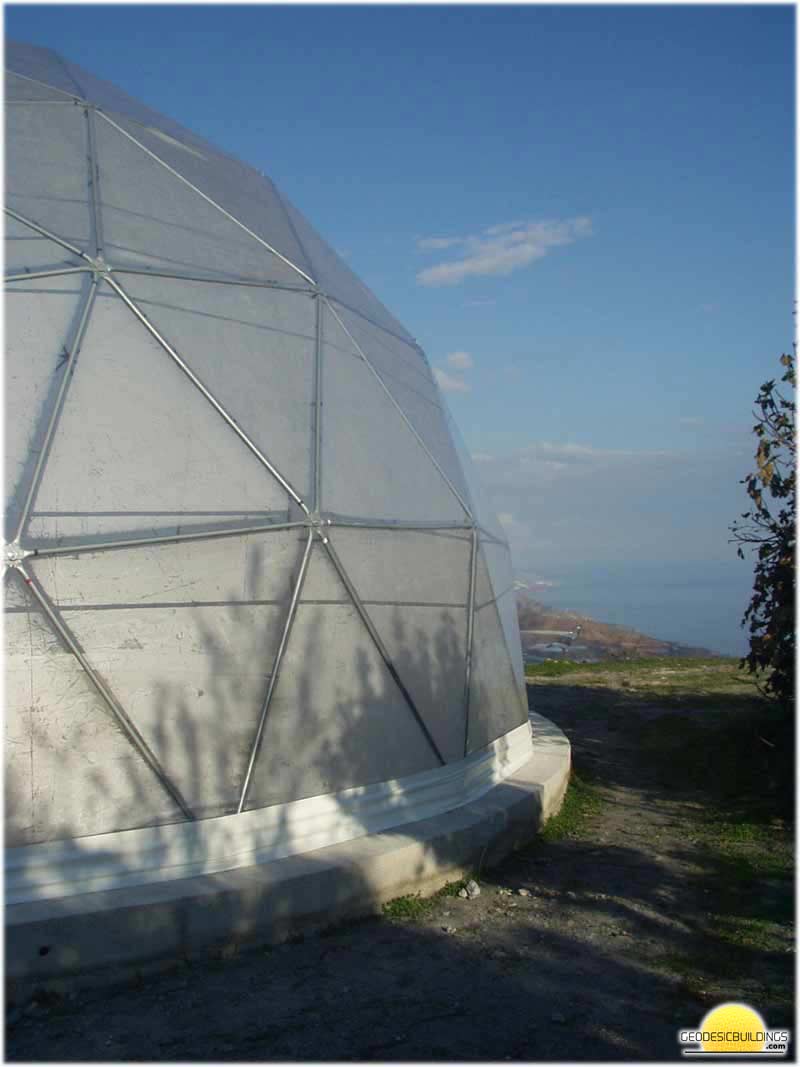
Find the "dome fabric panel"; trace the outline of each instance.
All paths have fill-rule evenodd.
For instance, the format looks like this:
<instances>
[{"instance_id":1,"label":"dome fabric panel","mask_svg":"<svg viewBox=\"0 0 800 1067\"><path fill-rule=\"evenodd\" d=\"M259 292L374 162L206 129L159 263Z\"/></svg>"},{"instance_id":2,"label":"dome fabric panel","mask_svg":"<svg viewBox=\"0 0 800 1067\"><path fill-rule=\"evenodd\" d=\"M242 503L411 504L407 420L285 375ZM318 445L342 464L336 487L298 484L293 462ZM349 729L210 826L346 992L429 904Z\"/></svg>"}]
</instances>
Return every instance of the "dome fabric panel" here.
<instances>
[{"instance_id":1,"label":"dome fabric panel","mask_svg":"<svg viewBox=\"0 0 800 1067\"><path fill-rule=\"evenodd\" d=\"M126 291L151 322L181 354L194 371L258 447L269 458L305 500L310 497L313 472L314 373L316 334L316 307L312 295L253 287L195 283L178 280L129 275L123 279Z\"/></svg>"},{"instance_id":2,"label":"dome fabric panel","mask_svg":"<svg viewBox=\"0 0 800 1067\"><path fill-rule=\"evenodd\" d=\"M5 267L7 276L32 273L43 270L86 269L86 263L71 253L62 245L48 239L9 215L6 219L5 240Z\"/></svg>"},{"instance_id":3,"label":"dome fabric panel","mask_svg":"<svg viewBox=\"0 0 800 1067\"><path fill-rule=\"evenodd\" d=\"M9 207L84 251L91 249L92 233L89 200L89 176L87 161L89 151L87 118L84 109L48 103L9 106L6 113L6 144L14 148L5 155L6 199Z\"/></svg>"},{"instance_id":4,"label":"dome fabric panel","mask_svg":"<svg viewBox=\"0 0 800 1067\"><path fill-rule=\"evenodd\" d=\"M7 575L5 599L6 684L4 706L5 750L6 846L23 845L179 821L185 818L108 714L107 706L70 650L65 647L17 575Z\"/></svg>"},{"instance_id":5,"label":"dome fabric panel","mask_svg":"<svg viewBox=\"0 0 800 1067\"><path fill-rule=\"evenodd\" d=\"M229 815L366 786L440 771L515 729L527 716L509 553L502 529L490 512L422 348L266 177L114 87L46 50L8 42L6 283L7 666L7 814L10 844L32 844Z\"/></svg>"},{"instance_id":6,"label":"dome fabric panel","mask_svg":"<svg viewBox=\"0 0 800 1067\"><path fill-rule=\"evenodd\" d=\"M48 49L21 42L6 40L6 49L5 58L7 70L63 92L71 96L82 96L82 90L69 71L69 64L54 52Z\"/></svg>"},{"instance_id":7,"label":"dome fabric panel","mask_svg":"<svg viewBox=\"0 0 800 1067\"><path fill-rule=\"evenodd\" d=\"M204 151L190 142L181 141L158 127L146 127L115 116L113 122L145 149L168 165L237 220L241 227L246 227L286 258L297 269L286 273L287 280L299 284L313 282L313 270L295 234L282 202L272 183L253 170L225 157Z\"/></svg>"},{"instance_id":8,"label":"dome fabric panel","mask_svg":"<svg viewBox=\"0 0 800 1067\"><path fill-rule=\"evenodd\" d=\"M325 442L323 465L323 503L325 510L344 516L365 516L385 519L454 521L465 518L463 509L375 375L330 310L326 308L323 321L323 435Z\"/></svg>"},{"instance_id":9,"label":"dome fabric panel","mask_svg":"<svg viewBox=\"0 0 800 1067\"><path fill-rule=\"evenodd\" d=\"M14 539L23 504L45 439L47 428L66 369L68 355L89 287L88 279L80 275L69 275L65 277L42 279L13 286L5 301L5 331L7 355L4 368L5 403L7 411L14 414L4 420L4 458L6 505L6 539Z\"/></svg>"},{"instance_id":10,"label":"dome fabric panel","mask_svg":"<svg viewBox=\"0 0 800 1067\"><path fill-rule=\"evenodd\" d=\"M527 702L514 674L506 647L496 605L491 603L476 611L474 616L472 659L468 714L467 753L477 751L527 720Z\"/></svg>"},{"instance_id":11,"label":"dome fabric panel","mask_svg":"<svg viewBox=\"0 0 800 1067\"><path fill-rule=\"evenodd\" d=\"M160 346L117 297L104 287L97 297L34 505L28 536L37 542L96 540L100 535L170 534L200 526L207 528L263 523L269 517L288 518L288 497L269 472L231 431Z\"/></svg>"},{"instance_id":12,"label":"dome fabric panel","mask_svg":"<svg viewBox=\"0 0 800 1067\"><path fill-rule=\"evenodd\" d=\"M73 98L63 91L43 85L28 78L21 77L12 73L6 72L4 84L5 99L7 103L11 102L26 101L73 102Z\"/></svg>"},{"instance_id":13,"label":"dome fabric panel","mask_svg":"<svg viewBox=\"0 0 800 1067\"><path fill-rule=\"evenodd\" d=\"M197 819L235 812L257 723L287 611L303 541L294 530L177 545L171 544L33 562L33 572L77 639L94 669L102 676Z\"/></svg>"},{"instance_id":14,"label":"dome fabric panel","mask_svg":"<svg viewBox=\"0 0 800 1067\"><path fill-rule=\"evenodd\" d=\"M325 586L336 602L307 598L304 589L269 713L247 803L247 809L329 793L434 769L439 763L338 578L320 543L314 546L309 569L309 592Z\"/></svg>"},{"instance_id":15,"label":"dome fabric panel","mask_svg":"<svg viewBox=\"0 0 800 1067\"><path fill-rule=\"evenodd\" d=\"M428 729L447 762L464 757L464 668L466 652L471 546L471 534L458 531L367 531L342 529L332 532L331 541ZM421 570L418 561L425 560L425 570Z\"/></svg>"},{"instance_id":16,"label":"dome fabric panel","mask_svg":"<svg viewBox=\"0 0 800 1067\"><path fill-rule=\"evenodd\" d=\"M243 278L297 284L303 281L301 275L194 190L107 122L97 122L96 136L105 257L116 265L237 279Z\"/></svg>"}]
</instances>

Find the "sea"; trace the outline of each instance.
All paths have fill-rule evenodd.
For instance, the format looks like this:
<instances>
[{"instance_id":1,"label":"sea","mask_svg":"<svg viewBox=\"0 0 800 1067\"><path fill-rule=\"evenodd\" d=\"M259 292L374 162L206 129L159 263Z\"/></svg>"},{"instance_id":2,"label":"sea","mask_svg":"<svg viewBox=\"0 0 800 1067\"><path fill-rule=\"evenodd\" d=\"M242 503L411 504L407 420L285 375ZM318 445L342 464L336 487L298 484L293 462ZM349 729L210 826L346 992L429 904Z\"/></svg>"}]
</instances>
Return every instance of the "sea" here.
<instances>
[{"instance_id":1,"label":"sea","mask_svg":"<svg viewBox=\"0 0 800 1067\"><path fill-rule=\"evenodd\" d=\"M739 624L752 594L753 564L734 557L731 561L650 563L638 561L578 563L544 568L538 571L517 574L518 579L527 586L526 594L548 606L584 614L598 621L620 624L659 639L703 648L726 655L741 656L748 650L747 632Z\"/></svg>"}]
</instances>

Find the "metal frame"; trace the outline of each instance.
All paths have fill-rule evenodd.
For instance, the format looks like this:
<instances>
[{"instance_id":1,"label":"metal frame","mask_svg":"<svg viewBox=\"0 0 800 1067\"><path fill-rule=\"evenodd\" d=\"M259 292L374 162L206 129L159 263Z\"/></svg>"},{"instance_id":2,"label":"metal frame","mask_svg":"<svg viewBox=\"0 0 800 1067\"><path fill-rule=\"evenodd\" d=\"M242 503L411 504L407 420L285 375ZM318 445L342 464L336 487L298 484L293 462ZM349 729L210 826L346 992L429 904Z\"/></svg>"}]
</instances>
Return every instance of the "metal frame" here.
<instances>
[{"instance_id":1,"label":"metal frame","mask_svg":"<svg viewBox=\"0 0 800 1067\"><path fill-rule=\"evenodd\" d=\"M82 266L63 268L56 268L49 270L41 270L33 272L24 272L4 276L4 283L11 283L26 280L33 280L52 277L82 273L90 273L94 269L88 265Z\"/></svg>"},{"instance_id":2,"label":"metal frame","mask_svg":"<svg viewBox=\"0 0 800 1067\"><path fill-rule=\"evenodd\" d=\"M465 663L464 714L464 756L468 754L470 699L473 646L475 607L475 597L477 562L479 547L478 535L477 530L473 527L471 540L470 573L467 614L466 656Z\"/></svg>"},{"instance_id":3,"label":"metal frame","mask_svg":"<svg viewBox=\"0 0 800 1067\"><path fill-rule=\"evenodd\" d=\"M298 575L273 666L265 698L263 703L255 736L253 742L247 769L242 786L237 815L242 812L247 796L267 717L277 683L278 676L295 617L299 600L306 575L314 537L314 529L309 527L307 539Z\"/></svg>"},{"instance_id":4,"label":"metal frame","mask_svg":"<svg viewBox=\"0 0 800 1067\"><path fill-rule=\"evenodd\" d=\"M103 541L92 544L60 545L52 547L40 547L24 550L26 555L38 558L48 558L53 556L87 554L104 551L203 540L219 539L228 537L284 531L292 529L306 528L307 522L284 522L279 523L181 533L177 534Z\"/></svg>"},{"instance_id":5,"label":"metal frame","mask_svg":"<svg viewBox=\"0 0 800 1067\"><path fill-rule=\"evenodd\" d=\"M322 298L318 292L315 297L315 345L314 368L314 436L313 459L314 480L313 491L313 513L319 513L322 499L321 466L322 438L322 352L323 318Z\"/></svg>"},{"instance_id":6,"label":"metal frame","mask_svg":"<svg viewBox=\"0 0 800 1067\"><path fill-rule=\"evenodd\" d=\"M101 551L224 538L284 531L294 529L316 528L321 525L327 528L386 530L397 530L403 532L468 532L473 528L458 524L433 522L429 524L349 520L316 519L309 517L300 521L291 521L215 529L203 529L171 534L105 540L89 543L58 544L51 547L44 545L22 549L23 555L41 558L60 555L90 554Z\"/></svg>"},{"instance_id":7,"label":"metal frame","mask_svg":"<svg viewBox=\"0 0 800 1067\"><path fill-rule=\"evenodd\" d=\"M86 658L69 629L49 602L47 597L33 576L26 569L23 564L19 563L15 566L50 622L75 656L97 691L106 703L123 731L173 800L189 820L194 820L195 816L177 787L170 779L138 730L111 691L94 670Z\"/></svg>"},{"instance_id":8,"label":"metal frame","mask_svg":"<svg viewBox=\"0 0 800 1067\"><path fill-rule=\"evenodd\" d=\"M94 670L57 610L25 565L25 559L90 554L100 552L307 529L306 542L250 752L237 810L243 811L263 738L264 730L297 613L315 541L318 537L375 647L440 764L446 763L327 534L331 528L428 532L439 531L469 532L471 540L464 684L464 755L468 744L476 611L492 604L509 662L513 665L497 607L501 594L482 606L476 605L477 569L482 540L507 547L507 543L480 525L474 512L443 469L394 396L391 388L337 313L336 304L412 350L430 371L430 362L418 343L334 296L327 295L313 278L246 226L95 105L56 89L66 98L60 102L83 106L87 121L89 144L89 203L93 227L93 255L81 249L13 209L5 208L8 216L77 257L82 265L10 274L5 281L14 282L89 272L94 274L84 302L58 392L12 544L8 546L8 566L18 570L53 627L76 658L128 738L187 818L195 816L111 691ZM200 529L156 536L111 538L94 543L23 548L20 543L42 475L102 278L302 511L302 520L213 529ZM280 290L308 295L315 299L313 473L311 509L143 312L118 279L125 275L165 278L188 282ZM463 521L408 521L350 516L321 512L324 450L322 421L324 336L326 306L377 381L465 513ZM298 283L214 276L187 272L108 265L103 259L103 225L97 157L97 115L298 275ZM269 183L299 248L312 270L313 264L279 191ZM131 124L148 128L131 117ZM452 421L443 407L445 422Z\"/></svg>"},{"instance_id":9,"label":"metal frame","mask_svg":"<svg viewBox=\"0 0 800 1067\"><path fill-rule=\"evenodd\" d=\"M322 542L339 577L344 585L374 644L423 733L429 745L434 752L441 765L445 765L446 761L442 755L426 724L420 714L413 699L398 673L380 636L328 537L322 536Z\"/></svg>"},{"instance_id":10,"label":"metal frame","mask_svg":"<svg viewBox=\"0 0 800 1067\"><path fill-rule=\"evenodd\" d=\"M99 170L96 145L96 135L94 117L94 108L87 106L85 110L85 116L87 120L90 206L92 223L92 237L94 245L94 255L95 259L102 257L104 248L101 204Z\"/></svg>"},{"instance_id":11,"label":"metal frame","mask_svg":"<svg viewBox=\"0 0 800 1067\"><path fill-rule=\"evenodd\" d=\"M210 275L200 275L168 270L160 268L152 269L141 269L124 265L115 265L112 272L116 275L135 275L220 285L271 289L307 295L315 295L317 290L310 285L297 284L293 285L287 282L278 282L233 278Z\"/></svg>"},{"instance_id":12,"label":"metal frame","mask_svg":"<svg viewBox=\"0 0 800 1067\"><path fill-rule=\"evenodd\" d=\"M460 522L456 520L400 520L388 519L384 520L367 517L363 518L356 516L345 516L330 512L320 512L320 518L326 525L379 530L384 529L391 529L411 531L425 531L448 530L467 532L472 529L472 525L467 521Z\"/></svg>"},{"instance_id":13,"label":"metal frame","mask_svg":"<svg viewBox=\"0 0 800 1067\"><path fill-rule=\"evenodd\" d=\"M228 212L220 205L139 141L101 110L95 108L97 114L159 164L190 188L208 203L292 269L312 285L316 285L315 280L308 275L274 248L270 244Z\"/></svg>"}]
</instances>

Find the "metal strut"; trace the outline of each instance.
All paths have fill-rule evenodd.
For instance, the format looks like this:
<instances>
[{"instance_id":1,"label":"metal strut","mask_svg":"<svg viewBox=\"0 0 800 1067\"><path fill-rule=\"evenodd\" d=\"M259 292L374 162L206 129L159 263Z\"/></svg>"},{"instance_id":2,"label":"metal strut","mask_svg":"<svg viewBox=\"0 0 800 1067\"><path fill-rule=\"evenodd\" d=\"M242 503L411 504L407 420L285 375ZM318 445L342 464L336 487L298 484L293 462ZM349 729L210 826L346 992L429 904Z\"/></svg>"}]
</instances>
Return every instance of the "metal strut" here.
<instances>
[{"instance_id":1,"label":"metal strut","mask_svg":"<svg viewBox=\"0 0 800 1067\"><path fill-rule=\"evenodd\" d=\"M265 533L307 527L305 522L297 521L212 530L207 530L149 537L107 540L89 544L60 545L52 547L39 547L29 550L30 554L38 558L47 558L58 555L73 555L103 551L175 543L182 543L197 540L208 540L236 536Z\"/></svg>"},{"instance_id":2,"label":"metal strut","mask_svg":"<svg viewBox=\"0 0 800 1067\"><path fill-rule=\"evenodd\" d=\"M109 707L121 728L165 789L187 818L194 821L195 816L177 787L170 779L138 730L122 707L105 684L95 672L80 649L67 626L63 623L34 578L20 562L17 567L26 584L53 626L75 656L97 691Z\"/></svg>"},{"instance_id":3,"label":"metal strut","mask_svg":"<svg viewBox=\"0 0 800 1067\"><path fill-rule=\"evenodd\" d=\"M304 583L314 536L314 529L309 526L307 539L299 571L270 678L250 756L237 810L237 814L242 812L247 796L255 763L259 750L268 713L276 686L281 665L296 613L297 607Z\"/></svg>"},{"instance_id":4,"label":"metal strut","mask_svg":"<svg viewBox=\"0 0 800 1067\"><path fill-rule=\"evenodd\" d=\"M200 275L177 271L169 271L161 268L143 269L123 265L113 267L114 273L118 275L135 275L211 284L255 288L261 288L303 294L313 295L317 291L309 285L285 283L269 281L252 280L241 278L230 278L219 275Z\"/></svg>"},{"instance_id":5,"label":"metal strut","mask_svg":"<svg viewBox=\"0 0 800 1067\"><path fill-rule=\"evenodd\" d=\"M398 673L384 644L331 543L329 538L323 536L322 541L333 564L353 603L369 633L391 676L396 684L439 762L444 766L446 761L419 712L414 701Z\"/></svg>"},{"instance_id":6,"label":"metal strut","mask_svg":"<svg viewBox=\"0 0 800 1067\"><path fill-rule=\"evenodd\" d=\"M323 323L322 318L322 299L318 293L315 299L315 352L314 375L314 474L313 511L319 513L321 506L321 494L322 490L321 479L322 433L322 340Z\"/></svg>"},{"instance_id":7,"label":"metal strut","mask_svg":"<svg viewBox=\"0 0 800 1067\"><path fill-rule=\"evenodd\" d=\"M465 675L464 705L465 719L464 748L464 756L468 754L470 699L474 626L477 559L479 544L477 530L473 527L470 563L470 579L468 600Z\"/></svg>"},{"instance_id":8,"label":"metal strut","mask_svg":"<svg viewBox=\"0 0 800 1067\"><path fill-rule=\"evenodd\" d=\"M102 257L104 246L99 178L99 167L97 155L96 137L94 115L94 108L86 107L85 112L88 135L89 188L90 194L89 198L91 210L93 229L94 257Z\"/></svg>"},{"instance_id":9,"label":"metal strut","mask_svg":"<svg viewBox=\"0 0 800 1067\"><path fill-rule=\"evenodd\" d=\"M48 269L11 274L4 277L4 283L11 283L26 280L32 280L74 274L91 272L93 267L87 266Z\"/></svg>"}]
</instances>

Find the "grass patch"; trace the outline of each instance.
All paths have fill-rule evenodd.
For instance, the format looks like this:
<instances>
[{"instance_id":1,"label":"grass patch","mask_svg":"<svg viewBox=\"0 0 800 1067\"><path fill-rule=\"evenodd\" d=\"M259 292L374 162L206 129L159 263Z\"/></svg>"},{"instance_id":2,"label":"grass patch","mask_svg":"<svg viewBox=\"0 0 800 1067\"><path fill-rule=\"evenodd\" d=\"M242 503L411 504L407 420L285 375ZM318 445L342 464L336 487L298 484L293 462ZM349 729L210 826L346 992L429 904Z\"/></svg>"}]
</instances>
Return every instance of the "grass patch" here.
<instances>
[{"instance_id":1,"label":"grass patch","mask_svg":"<svg viewBox=\"0 0 800 1067\"><path fill-rule=\"evenodd\" d=\"M464 888L472 876L466 878L447 883L435 893L423 898L419 893L405 895L386 902L382 907L383 916L389 920L410 922L422 920L442 898L458 896L459 891Z\"/></svg>"},{"instance_id":2,"label":"grass patch","mask_svg":"<svg viewBox=\"0 0 800 1067\"><path fill-rule=\"evenodd\" d=\"M573 769L567 791L560 811L545 824L539 836L544 841L551 842L577 836L584 830L587 819L597 814L602 809L602 800L598 792L585 778L578 775Z\"/></svg>"},{"instance_id":3,"label":"grass patch","mask_svg":"<svg viewBox=\"0 0 800 1067\"><path fill-rule=\"evenodd\" d=\"M700 820L696 828L696 838L703 843L708 852L724 869L727 876L741 882L763 879L790 879L794 870L794 853L791 835L784 829L776 829L772 823L757 821L741 815L719 811L711 811Z\"/></svg>"},{"instance_id":4,"label":"grass patch","mask_svg":"<svg viewBox=\"0 0 800 1067\"><path fill-rule=\"evenodd\" d=\"M712 925L715 935L722 941L739 948L765 952L780 952L786 950L787 938L779 923L768 917L746 917L726 915L717 915L712 918Z\"/></svg>"},{"instance_id":5,"label":"grass patch","mask_svg":"<svg viewBox=\"0 0 800 1067\"><path fill-rule=\"evenodd\" d=\"M739 672L739 660L731 657L644 657L628 659L610 659L595 663L583 663L566 659L562 660L548 660L541 663L529 663L525 665L525 674L532 677L556 677L576 673L586 673L591 674L643 672L672 670L696 670L706 668L727 668Z\"/></svg>"}]
</instances>

